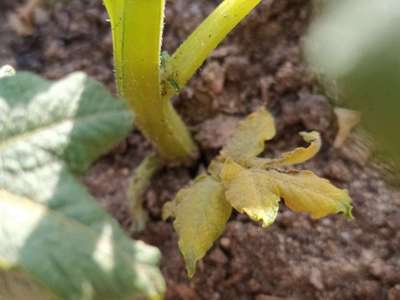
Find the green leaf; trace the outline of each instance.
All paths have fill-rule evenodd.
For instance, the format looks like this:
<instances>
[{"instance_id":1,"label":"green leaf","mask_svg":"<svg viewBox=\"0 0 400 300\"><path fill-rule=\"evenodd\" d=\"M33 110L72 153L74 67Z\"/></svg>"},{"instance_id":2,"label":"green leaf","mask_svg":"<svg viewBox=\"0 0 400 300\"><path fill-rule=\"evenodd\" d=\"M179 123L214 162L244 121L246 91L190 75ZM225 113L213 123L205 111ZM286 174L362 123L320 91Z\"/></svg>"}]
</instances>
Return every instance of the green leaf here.
<instances>
[{"instance_id":1,"label":"green leaf","mask_svg":"<svg viewBox=\"0 0 400 300\"><path fill-rule=\"evenodd\" d=\"M3 65L5 66L0 67L0 79L4 77L7 77L15 75L15 73L16 73L14 68L8 65Z\"/></svg>"},{"instance_id":2,"label":"green leaf","mask_svg":"<svg viewBox=\"0 0 400 300\"><path fill-rule=\"evenodd\" d=\"M266 173L261 170L253 169L238 169L239 166L232 162L229 162L224 165L221 176L226 188L225 196L227 201L240 213L246 213L253 221L262 221L262 226L266 227L272 224L275 220L278 214L280 198L269 177Z\"/></svg>"},{"instance_id":3,"label":"green leaf","mask_svg":"<svg viewBox=\"0 0 400 300\"><path fill-rule=\"evenodd\" d=\"M245 162L257 156L264 150L266 141L272 139L276 133L273 116L264 108L260 108L259 110L249 115L242 121L225 147L221 150L221 155L225 157L230 158L238 162Z\"/></svg>"},{"instance_id":4,"label":"green leaf","mask_svg":"<svg viewBox=\"0 0 400 300\"><path fill-rule=\"evenodd\" d=\"M169 213L175 216L174 227L179 236L179 247L183 255L189 277L192 277L195 271L197 261L201 259L212 246L214 242L223 232L232 210L230 205L225 201L224 194L224 190L222 184L209 176L201 175L188 187L179 191L174 201L175 208L173 213ZM174 206L168 205L169 210Z\"/></svg>"},{"instance_id":5,"label":"green leaf","mask_svg":"<svg viewBox=\"0 0 400 300\"><path fill-rule=\"evenodd\" d=\"M46 291L47 295L37 296L41 299L89 299L93 300L126 299L138 295L156 295L163 291L163 281L157 267L159 256L158 250L127 238L115 221L101 209L74 176L85 171L92 161L111 149L114 144L124 138L132 128L132 116L124 104L116 100L99 84L80 73L75 73L55 83L50 82L28 73L18 73L14 76L0 79L0 273L0 286L7 299L14 299L14 295ZM14 278L16 273L23 275L28 284L9 285L10 278Z\"/></svg>"}]
</instances>

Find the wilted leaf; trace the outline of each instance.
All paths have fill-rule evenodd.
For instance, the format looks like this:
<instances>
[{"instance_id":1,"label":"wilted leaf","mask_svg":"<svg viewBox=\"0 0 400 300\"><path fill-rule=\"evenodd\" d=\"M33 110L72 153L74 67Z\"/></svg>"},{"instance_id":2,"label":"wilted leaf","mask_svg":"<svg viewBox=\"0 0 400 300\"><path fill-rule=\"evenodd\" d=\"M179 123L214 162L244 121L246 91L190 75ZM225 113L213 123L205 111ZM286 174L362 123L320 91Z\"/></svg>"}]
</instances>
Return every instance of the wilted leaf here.
<instances>
[{"instance_id":1,"label":"wilted leaf","mask_svg":"<svg viewBox=\"0 0 400 300\"><path fill-rule=\"evenodd\" d=\"M260 168L272 168L284 166L288 166L303 163L314 157L319 151L321 147L321 138L319 133L315 131L311 132L301 132L300 134L303 138L305 142L310 143L310 144L307 148L299 147L289 152L283 153L280 158L274 159L255 159L251 164Z\"/></svg>"},{"instance_id":2,"label":"wilted leaf","mask_svg":"<svg viewBox=\"0 0 400 300\"><path fill-rule=\"evenodd\" d=\"M263 227L267 227L274 222L278 213L280 198L273 182L263 170L251 169L245 169L239 170L238 166L228 162L221 174L226 190L226 199L235 209L241 213L246 213L249 217L255 221L262 221Z\"/></svg>"},{"instance_id":3,"label":"wilted leaf","mask_svg":"<svg viewBox=\"0 0 400 300\"><path fill-rule=\"evenodd\" d=\"M247 170L243 166L237 163L232 160L228 159L223 163L221 163L221 167L218 176L223 182L227 183L232 181L238 174L239 173L245 170Z\"/></svg>"},{"instance_id":4,"label":"wilted leaf","mask_svg":"<svg viewBox=\"0 0 400 300\"><path fill-rule=\"evenodd\" d=\"M162 165L160 160L156 154L150 154L145 158L135 170L134 173L129 180L129 185L127 195L129 207L130 212L132 220L131 230L134 232L145 230L144 229L147 222L148 218L147 212L143 209L143 203L144 195L146 191L150 184L152 176L160 169Z\"/></svg>"},{"instance_id":5,"label":"wilted leaf","mask_svg":"<svg viewBox=\"0 0 400 300\"><path fill-rule=\"evenodd\" d=\"M360 123L361 118L361 114L359 112L352 110L337 107L334 111L337 118L338 126L338 130L334 143L334 147L338 148L342 146L348 137L350 133L354 128L356 126Z\"/></svg>"},{"instance_id":6,"label":"wilted leaf","mask_svg":"<svg viewBox=\"0 0 400 300\"><path fill-rule=\"evenodd\" d=\"M285 173L274 170L263 171L269 179L267 180L277 191L284 200L286 205L291 209L297 212L305 212L310 214L312 218L321 218L330 214L343 213L346 217L351 217L351 199L347 191L337 188L327 180L319 177L309 171L294 171Z\"/></svg>"},{"instance_id":7,"label":"wilted leaf","mask_svg":"<svg viewBox=\"0 0 400 300\"><path fill-rule=\"evenodd\" d=\"M201 259L212 246L214 242L223 232L226 224L231 214L231 206L225 201L223 185L208 175L200 175L190 186L179 191L175 199L176 207L174 214L176 218L174 222L174 227L179 236L179 247L183 255L189 277L192 277L195 271L197 261Z\"/></svg>"},{"instance_id":8,"label":"wilted leaf","mask_svg":"<svg viewBox=\"0 0 400 300\"><path fill-rule=\"evenodd\" d=\"M273 117L265 108L262 108L251 114L242 121L227 144L221 152L222 156L230 158L238 162L244 162L250 159L254 158L264 150L266 141L271 139L275 136L276 132Z\"/></svg>"},{"instance_id":9,"label":"wilted leaf","mask_svg":"<svg viewBox=\"0 0 400 300\"><path fill-rule=\"evenodd\" d=\"M41 284L48 293L60 299L83 300L124 299L138 295L154 295L163 291L163 281L157 266L159 253L157 249L130 240L111 217L100 208L82 185L75 179L74 175L85 171L91 162L107 151L117 142L128 134L132 126L132 116L123 103L115 99L99 84L89 79L83 73L76 73L54 84L29 73L17 73L17 75L0 79L0 271L4 275L0 287L7 289L10 278L16 271ZM12 300L20 285L16 284L17 289L2 291ZM37 286L32 283L21 287L27 288ZM40 299L46 299L47 295L42 295ZM20 293L30 293L26 290Z\"/></svg>"}]
</instances>

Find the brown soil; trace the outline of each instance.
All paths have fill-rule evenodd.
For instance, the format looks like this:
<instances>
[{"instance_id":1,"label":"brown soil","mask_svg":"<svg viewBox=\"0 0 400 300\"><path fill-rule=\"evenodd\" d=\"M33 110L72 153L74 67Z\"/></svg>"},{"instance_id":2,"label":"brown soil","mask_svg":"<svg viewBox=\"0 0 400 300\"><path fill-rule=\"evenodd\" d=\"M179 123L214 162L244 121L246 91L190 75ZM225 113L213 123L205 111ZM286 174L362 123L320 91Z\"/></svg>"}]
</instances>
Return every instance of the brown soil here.
<instances>
[{"instance_id":1,"label":"brown soil","mask_svg":"<svg viewBox=\"0 0 400 300\"><path fill-rule=\"evenodd\" d=\"M387 185L380 174L368 164L368 151L361 151L352 138L341 149L333 149L332 144L337 128L330 101L321 92L315 80L303 62L300 44L310 20L312 3L305 0L273 0L263 2L243 24L239 26L205 64L199 73L176 101L176 107L189 125L201 149L202 157L193 168L167 168L155 177L146 195L146 206L152 218L144 233L134 236L160 248L163 254L162 267L168 286L167 299L241 299L271 300L284 299L400 299L400 193ZM236 215L232 217L223 236L200 264L196 275L191 282L186 277L182 260L177 247L177 237L170 223L162 222L160 217L161 205L173 197L176 191L191 180L214 156L239 119L261 105L267 106L276 117L279 133L267 150L274 153L290 148L300 143L297 131L315 129L321 131L324 139L324 150L313 160L304 166L331 180L337 185L348 188L354 200L354 222L335 215L316 222L304 215L295 214L283 207L275 224L266 230L242 216ZM35 12L32 34L25 37L15 34L15 24L8 22L6 17L15 12L23 1L1 0L0 5L0 65L8 63L20 70L30 70L41 74L48 78L59 78L72 71L83 70L106 84L114 91L112 64L112 45L107 16L100 0L87 0L53 1ZM125 192L128 178L134 168L151 149L150 144L135 130L128 138L94 166L84 180L101 204L114 215L125 228L129 228L130 221L125 202ZM169 2L166 21L165 48L172 51L219 1L196 1L176 0Z\"/></svg>"}]
</instances>

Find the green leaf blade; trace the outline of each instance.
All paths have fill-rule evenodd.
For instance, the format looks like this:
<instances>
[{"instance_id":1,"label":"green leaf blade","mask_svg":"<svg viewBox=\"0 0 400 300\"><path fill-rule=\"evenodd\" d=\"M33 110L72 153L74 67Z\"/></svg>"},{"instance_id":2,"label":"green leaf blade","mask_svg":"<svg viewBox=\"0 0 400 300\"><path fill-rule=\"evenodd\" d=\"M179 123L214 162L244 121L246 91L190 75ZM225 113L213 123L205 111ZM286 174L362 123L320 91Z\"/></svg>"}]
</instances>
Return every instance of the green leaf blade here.
<instances>
[{"instance_id":1,"label":"green leaf blade","mask_svg":"<svg viewBox=\"0 0 400 300\"><path fill-rule=\"evenodd\" d=\"M36 281L58 299L80 299L87 300L126 299L136 295L158 295L163 293L164 283L157 266L160 254L157 249L130 240L111 217L100 208L86 190L76 179L74 175L82 173L97 158L111 149L115 143L123 139L132 128L132 116L125 104L112 97L104 88L81 73L73 74L53 84L34 75L26 73L18 74L14 76L0 79L0 266L1 272L10 276L9 272L21 272Z\"/></svg>"},{"instance_id":2,"label":"green leaf blade","mask_svg":"<svg viewBox=\"0 0 400 300\"><path fill-rule=\"evenodd\" d=\"M133 120L132 116L123 102L117 101L99 84L90 79L82 73L74 73L54 84L29 73L19 73L12 77L5 78L0 81L0 147L1 167L5 168L7 163L18 162L22 168L29 168L38 167L55 160L63 160L73 172L80 173L86 170L88 165L127 135L132 128ZM32 162L31 153L35 155L35 161Z\"/></svg>"}]
</instances>

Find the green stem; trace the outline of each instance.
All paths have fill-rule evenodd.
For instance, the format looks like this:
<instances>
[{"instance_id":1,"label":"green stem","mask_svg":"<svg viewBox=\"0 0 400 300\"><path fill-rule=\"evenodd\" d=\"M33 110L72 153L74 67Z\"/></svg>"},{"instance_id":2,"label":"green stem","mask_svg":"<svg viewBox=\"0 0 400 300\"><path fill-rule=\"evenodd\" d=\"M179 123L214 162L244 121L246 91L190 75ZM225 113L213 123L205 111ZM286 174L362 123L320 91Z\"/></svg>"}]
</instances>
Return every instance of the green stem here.
<instances>
[{"instance_id":1,"label":"green stem","mask_svg":"<svg viewBox=\"0 0 400 300\"><path fill-rule=\"evenodd\" d=\"M160 68L161 37L163 28L165 0L104 0L110 16L113 32L113 36L117 83L120 95L126 100L135 114L135 122L146 137L154 143L162 159L173 162L187 161L197 156L197 149L191 138L188 130L183 122L176 112L168 99L161 96Z\"/></svg>"},{"instance_id":2,"label":"green stem","mask_svg":"<svg viewBox=\"0 0 400 300\"><path fill-rule=\"evenodd\" d=\"M168 62L168 70L169 74L163 77L173 78L179 87L184 87L194 74L200 67L211 53L219 44L233 29L238 23L250 13L253 8L259 4L262 0L224 0L198 27L176 51ZM176 89L170 85L164 98L169 98L176 93Z\"/></svg>"},{"instance_id":3,"label":"green stem","mask_svg":"<svg viewBox=\"0 0 400 300\"><path fill-rule=\"evenodd\" d=\"M104 0L111 19L112 26L117 83L121 96L126 99L136 116L136 123L146 137L154 143L161 157L167 161L187 161L197 156L197 150L185 125L172 106L170 100L189 80L211 53L226 36L261 0L224 0L215 10L189 37L166 62L161 74L160 66L161 38L163 26L165 0Z\"/></svg>"}]
</instances>

